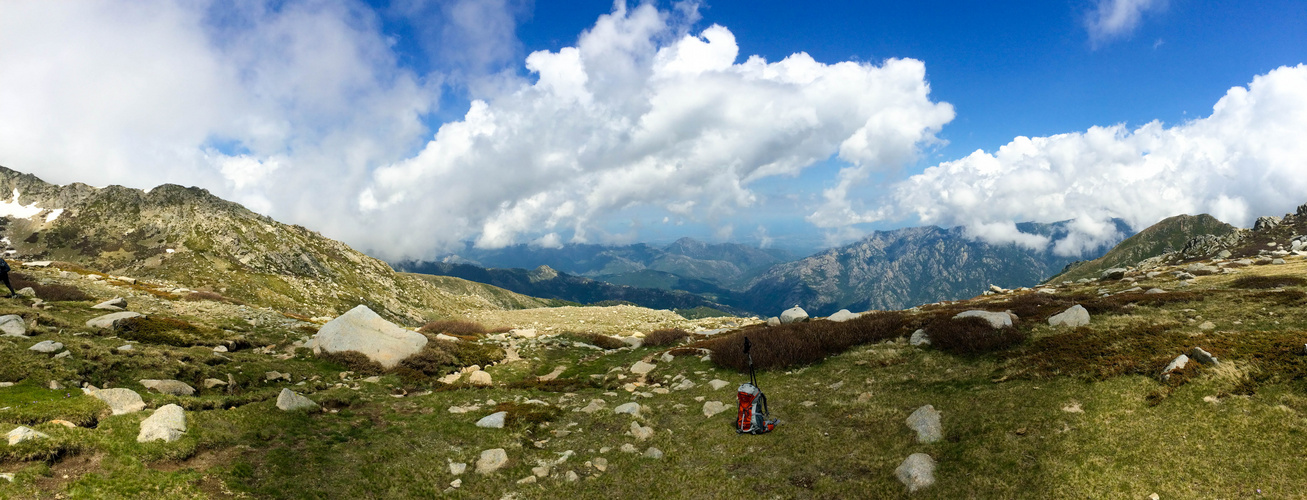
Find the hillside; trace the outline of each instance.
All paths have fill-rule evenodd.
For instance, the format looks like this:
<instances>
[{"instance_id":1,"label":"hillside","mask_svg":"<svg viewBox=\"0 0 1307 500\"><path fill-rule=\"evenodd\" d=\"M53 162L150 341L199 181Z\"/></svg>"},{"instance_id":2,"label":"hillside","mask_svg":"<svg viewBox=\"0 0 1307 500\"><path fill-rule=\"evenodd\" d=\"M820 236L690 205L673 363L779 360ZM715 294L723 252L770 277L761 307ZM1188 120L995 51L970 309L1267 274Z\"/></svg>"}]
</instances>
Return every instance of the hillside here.
<instances>
[{"instance_id":1,"label":"hillside","mask_svg":"<svg viewBox=\"0 0 1307 500\"><path fill-rule=\"evenodd\" d=\"M892 310L945 300L955 300L978 295L993 285L1008 288L1032 286L1045 280L1075 259L1013 245L993 245L968 237L964 227L948 229L930 226L876 232L857 242L822 252L801 260L777 265L752 280L737 306L756 311L767 311L772 315L797 304L812 314L823 316L845 308L855 311L875 309ZM1052 224L1023 223L1017 226L1022 232L1057 237L1065 233L1065 222ZM1129 235L1129 227L1117 220L1117 231ZM1108 250L1110 246L1091 251L1094 255Z\"/></svg>"},{"instance_id":2,"label":"hillside","mask_svg":"<svg viewBox=\"0 0 1307 500\"><path fill-rule=\"evenodd\" d=\"M1235 232L1236 228L1204 213L1196 216L1182 215L1174 216L1163 220L1126 239L1099 258L1087 261L1079 261L1068 265L1061 273L1048 279L1048 283L1087 278L1098 278L1103 271L1112 268L1132 266L1143 260L1170 252L1183 250L1188 242L1203 235L1222 237Z\"/></svg>"},{"instance_id":3,"label":"hillside","mask_svg":"<svg viewBox=\"0 0 1307 500\"><path fill-rule=\"evenodd\" d=\"M4 212L0 228L8 258L65 262L117 275L168 280L199 291L204 291L302 316L336 315L362 302L386 316L414 323L433 316L450 316L467 310L549 306L555 304L473 283L433 283L413 276L397 274L385 263L303 227L283 224L197 188L165 185L144 191L119 186L96 188L82 184L57 186L0 166L0 192L11 195L2 205Z\"/></svg>"}]
</instances>

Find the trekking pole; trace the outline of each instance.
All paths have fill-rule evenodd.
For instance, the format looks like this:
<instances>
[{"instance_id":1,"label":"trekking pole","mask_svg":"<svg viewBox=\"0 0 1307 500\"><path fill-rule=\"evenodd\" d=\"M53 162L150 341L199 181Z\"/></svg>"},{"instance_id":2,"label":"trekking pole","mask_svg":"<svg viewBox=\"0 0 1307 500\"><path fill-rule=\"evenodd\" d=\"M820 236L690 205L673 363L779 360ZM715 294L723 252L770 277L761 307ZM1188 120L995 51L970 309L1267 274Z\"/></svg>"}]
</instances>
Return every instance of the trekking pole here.
<instances>
[{"instance_id":1,"label":"trekking pole","mask_svg":"<svg viewBox=\"0 0 1307 500\"><path fill-rule=\"evenodd\" d=\"M755 372L750 351L751 347L751 343L747 336L744 339L744 345L743 350L747 357L750 375L750 383L756 387L757 387Z\"/></svg>"}]
</instances>

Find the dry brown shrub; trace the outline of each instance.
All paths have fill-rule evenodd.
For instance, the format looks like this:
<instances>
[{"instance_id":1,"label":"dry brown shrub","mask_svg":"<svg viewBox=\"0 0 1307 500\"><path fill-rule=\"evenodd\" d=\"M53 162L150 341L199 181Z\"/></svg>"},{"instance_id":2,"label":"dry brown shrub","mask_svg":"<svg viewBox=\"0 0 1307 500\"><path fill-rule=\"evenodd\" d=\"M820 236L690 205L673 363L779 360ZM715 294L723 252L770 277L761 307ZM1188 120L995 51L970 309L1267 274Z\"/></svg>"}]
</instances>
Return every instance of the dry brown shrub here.
<instances>
[{"instance_id":1,"label":"dry brown shrub","mask_svg":"<svg viewBox=\"0 0 1307 500\"><path fill-rule=\"evenodd\" d=\"M29 276L16 272L12 272L8 275L15 290L20 290L28 287L32 288L38 298L48 302L63 301L90 301L94 298L74 286L55 284L44 285L32 280Z\"/></svg>"},{"instance_id":2,"label":"dry brown shrub","mask_svg":"<svg viewBox=\"0 0 1307 500\"><path fill-rule=\"evenodd\" d=\"M1298 276L1284 275L1273 275L1269 276L1246 276L1235 279L1230 285L1232 288L1249 289L1265 289L1280 288L1292 286L1302 286L1307 285L1307 279Z\"/></svg>"},{"instance_id":3,"label":"dry brown shrub","mask_svg":"<svg viewBox=\"0 0 1307 500\"><path fill-rule=\"evenodd\" d=\"M235 305L248 305L246 302L224 296L218 293L209 291L194 291L182 297L183 300L192 301L200 301L205 300L218 302L222 302Z\"/></svg>"},{"instance_id":4,"label":"dry brown shrub","mask_svg":"<svg viewBox=\"0 0 1307 500\"><path fill-rule=\"evenodd\" d=\"M745 338L750 339L753 365L758 369L773 369L812 364L857 345L902 337L908 333L903 314L895 311L866 314L856 319L840 323L825 321L794 323L772 327L755 325L725 336L694 343L686 347L706 348L712 352L711 360L716 364L739 371L748 370L749 358L743 351Z\"/></svg>"},{"instance_id":5,"label":"dry brown shrub","mask_svg":"<svg viewBox=\"0 0 1307 500\"><path fill-rule=\"evenodd\" d=\"M629 346L626 342L611 336L595 333L578 333L574 335L584 342L588 343L607 350L619 349Z\"/></svg>"},{"instance_id":6,"label":"dry brown shrub","mask_svg":"<svg viewBox=\"0 0 1307 500\"><path fill-rule=\"evenodd\" d=\"M318 354L319 358L324 360L344 367L346 371L351 371L361 375L380 375L386 370L381 364L368 358L365 354L355 351L328 352L324 351Z\"/></svg>"},{"instance_id":7,"label":"dry brown shrub","mask_svg":"<svg viewBox=\"0 0 1307 500\"><path fill-rule=\"evenodd\" d=\"M1011 327L994 329L986 319L975 317L967 317L955 319L950 317L937 320L926 326L925 330L930 339L932 347L954 355L975 356L1009 348L1024 341L1029 336L1027 332Z\"/></svg>"},{"instance_id":8,"label":"dry brown shrub","mask_svg":"<svg viewBox=\"0 0 1307 500\"><path fill-rule=\"evenodd\" d=\"M461 320L435 320L427 323L418 330L422 333L433 334L443 333L456 336L469 336L486 333L487 331L485 327L479 323Z\"/></svg>"},{"instance_id":9,"label":"dry brown shrub","mask_svg":"<svg viewBox=\"0 0 1307 500\"><path fill-rule=\"evenodd\" d=\"M672 345L682 340L690 337L690 333L682 329L676 328L671 329L664 329L656 330L646 335L642 345L649 347L659 347Z\"/></svg>"}]
</instances>

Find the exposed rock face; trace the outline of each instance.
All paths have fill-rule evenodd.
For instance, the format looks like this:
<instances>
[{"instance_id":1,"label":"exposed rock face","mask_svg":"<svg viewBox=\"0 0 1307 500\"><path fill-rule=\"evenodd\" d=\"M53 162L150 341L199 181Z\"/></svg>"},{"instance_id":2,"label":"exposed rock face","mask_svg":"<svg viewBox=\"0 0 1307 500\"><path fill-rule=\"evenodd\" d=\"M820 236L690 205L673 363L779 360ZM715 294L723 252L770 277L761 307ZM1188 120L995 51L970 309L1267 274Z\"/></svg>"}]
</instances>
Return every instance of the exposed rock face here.
<instances>
[{"instance_id":1,"label":"exposed rock face","mask_svg":"<svg viewBox=\"0 0 1307 500\"><path fill-rule=\"evenodd\" d=\"M895 471L896 476L907 488L909 492L915 492L933 485L935 481L933 473L936 467L935 461L928 455L924 453L915 453L906 458Z\"/></svg>"},{"instance_id":2,"label":"exposed rock face","mask_svg":"<svg viewBox=\"0 0 1307 500\"><path fill-rule=\"evenodd\" d=\"M121 415L129 413L133 413L144 409L145 405L140 395L131 389L121 388L104 389L87 391L90 395L106 403L111 409L113 415Z\"/></svg>"},{"instance_id":3,"label":"exposed rock face","mask_svg":"<svg viewBox=\"0 0 1307 500\"><path fill-rule=\"evenodd\" d=\"M159 393L177 396L190 396L194 394L195 389L186 383L175 380L160 380L147 379L138 381L142 386Z\"/></svg>"},{"instance_id":4,"label":"exposed rock face","mask_svg":"<svg viewBox=\"0 0 1307 500\"><path fill-rule=\"evenodd\" d=\"M168 404L155 411L152 415L141 422L137 441L141 443L158 440L163 440L168 443L180 439L187 429L185 412L180 406L173 404Z\"/></svg>"},{"instance_id":5,"label":"exposed rock face","mask_svg":"<svg viewBox=\"0 0 1307 500\"><path fill-rule=\"evenodd\" d=\"M1279 217L1269 216L1263 216L1257 218L1252 229L1255 231L1263 231L1271 229L1280 224L1281 220Z\"/></svg>"},{"instance_id":6,"label":"exposed rock face","mask_svg":"<svg viewBox=\"0 0 1307 500\"><path fill-rule=\"evenodd\" d=\"M112 329L118 321L130 318L141 317L145 315L135 312L127 311L112 313L97 317L87 321L86 326L90 328Z\"/></svg>"},{"instance_id":7,"label":"exposed rock face","mask_svg":"<svg viewBox=\"0 0 1307 500\"><path fill-rule=\"evenodd\" d=\"M307 410L315 410L319 408L319 405L305 396L298 394L288 388L283 388L278 397L276 403L277 408L284 411Z\"/></svg>"},{"instance_id":8,"label":"exposed rock face","mask_svg":"<svg viewBox=\"0 0 1307 500\"><path fill-rule=\"evenodd\" d=\"M322 326L311 341L314 352L331 352L358 351L387 369L396 367L400 361L420 351L427 344L427 338L419 333L404 329L382 318L365 305L360 305Z\"/></svg>"},{"instance_id":9,"label":"exposed rock face","mask_svg":"<svg viewBox=\"0 0 1307 500\"><path fill-rule=\"evenodd\" d=\"M1090 316L1087 310L1082 306L1078 304L1060 313L1049 317L1048 322L1050 326L1065 326L1073 328L1089 324L1090 320Z\"/></svg>"},{"instance_id":10,"label":"exposed rock face","mask_svg":"<svg viewBox=\"0 0 1307 500\"><path fill-rule=\"evenodd\" d=\"M979 310L970 310L955 315L952 319L959 319L969 317L978 317L987 321L994 329L1004 328L1013 326L1012 320L1012 316L1004 312L994 312Z\"/></svg>"},{"instance_id":11,"label":"exposed rock face","mask_svg":"<svg viewBox=\"0 0 1307 500\"><path fill-rule=\"evenodd\" d=\"M797 306L783 311L779 317L781 324L787 324L807 320L809 317L808 313L803 309Z\"/></svg>"},{"instance_id":12,"label":"exposed rock face","mask_svg":"<svg viewBox=\"0 0 1307 500\"><path fill-rule=\"evenodd\" d=\"M943 438L942 425L940 420L941 414L934 409L932 405L924 405L916 410L907 418L906 423L908 427L917 432L917 440L921 443L931 443L939 441Z\"/></svg>"},{"instance_id":13,"label":"exposed rock face","mask_svg":"<svg viewBox=\"0 0 1307 500\"><path fill-rule=\"evenodd\" d=\"M7 336L22 337L26 335L27 328L25 322L20 315L8 315L0 316L0 328L1 336Z\"/></svg>"}]
</instances>

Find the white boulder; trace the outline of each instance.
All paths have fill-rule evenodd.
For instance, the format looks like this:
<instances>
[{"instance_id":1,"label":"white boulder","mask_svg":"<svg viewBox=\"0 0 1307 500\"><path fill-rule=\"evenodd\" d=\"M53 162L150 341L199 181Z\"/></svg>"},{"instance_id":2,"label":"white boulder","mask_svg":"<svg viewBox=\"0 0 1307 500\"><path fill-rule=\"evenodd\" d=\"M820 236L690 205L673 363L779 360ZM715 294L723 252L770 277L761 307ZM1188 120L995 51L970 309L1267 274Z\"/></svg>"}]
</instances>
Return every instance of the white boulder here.
<instances>
[{"instance_id":1,"label":"white boulder","mask_svg":"<svg viewBox=\"0 0 1307 500\"><path fill-rule=\"evenodd\" d=\"M911 336L909 341L910 345L918 347L932 344L927 333L926 333L924 329L917 329Z\"/></svg>"},{"instance_id":2,"label":"white boulder","mask_svg":"<svg viewBox=\"0 0 1307 500\"><path fill-rule=\"evenodd\" d=\"M48 435L24 426L20 426L10 431L7 435L9 445L13 446L28 440L49 438Z\"/></svg>"},{"instance_id":3,"label":"white boulder","mask_svg":"<svg viewBox=\"0 0 1307 500\"><path fill-rule=\"evenodd\" d=\"M906 423L908 427L917 432L917 440L921 443L931 443L939 441L943 438L942 429L942 425L940 420L941 414L928 404L921 407L916 410L907 418Z\"/></svg>"},{"instance_id":4,"label":"white boulder","mask_svg":"<svg viewBox=\"0 0 1307 500\"><path fill-rule=\"evenodd\" d=\"M170 404L159 408L152 415L141 422L137 441L142 443L151 441L160 440L171 442L178 440L187 430L185 411L179 406L174 404Z\"/></svg>"},{"instance_id":5,"label":"white boulder","mask_svg":"<svg viewBox=\"0 0 1307 500\"><path fill-rule=\"evenodd\" d=\"M498 470L507 464L508 459L506 451L501 448L496 448L483 451L476 463L476 472L483 475L488 475Z\"/></svg>"},{"instance_id":6,"label":"white boulder","mask_svg":"<svg viewBox=\"0 0 1307 500\"><path fill-rule=\"evenodd\" d=\"M12 314L8 315L0 316L0 330L3 334L1 336L6 336L21 337L25 336L27 331L25 322L21 316Z\"/></svg>"},{"instance_id":7,"label":"white boulder","mask_svg":"<svg viewBox=\"0 0 1307 500\"><path fill-rule=\"evenodd\" d=\"M64 345L61 343L50 340L45 340L35 344L28 349L32 351L49 354L57 352L63 349Z\"/></svg>"},{"instance_id":8,"label":"white boulder","mask_svg":"<svg viewBox=\"0 0 1307 500\"><path fill-rule=\"evenodd\" d=\"M476 422L476 426L482 428L492 428L499 429L504 427L507 412L502 411L494 413L482 418Z\"/></svg>"},{"instance_id":9,"label":"white boulder","mask_svg":"<svg viewBox=\"0 0 1307 500\"><path fill-rule=\"evenodd\" d=\"M305 396L298 394L288 388L283 388L278 397L276 403L277 408L284 411L291 411L304 409L315 410L319 408L319 405Z\"/></svg>"},{"instance_id":10,"label":"white boulder","mask_svg":"<svg viewBox=\"0 0 1307 500\"><path fill-rule=\"evenodd\" d=\"M1088 325L1090 321L1090 316L1087 310L1081 305L1077 304L1066 310L1061 313L1049 317L1048 322L1050 326L1065 326L1073 328Z\"/></svg>"},{"instance_id":11,"label":"white boulder","mask_svg":"<svg viewBox=\"0 0 1307 500\"><path fill-rule=\"evenodd\" d=\"M113 415L120 415L137 412L143 410L145 405L140 395L131 389L121 388L92 390L87 393L91 396L101 400L109 406Z\"/></svg>"},{"instance_id":12,"label":"white boulder","mask_svg":"<svg viewBox=\"0 0 1307 500\"><path fill-rule=\"evenodd\" d=\"M896 477L907 487L909 492L914 492L933 485L935 481L933 474L937 463L928 455L924 453L915 453L906 458L895 471Z\"/></svg>"},{"instance_id":13,"label":"white boulder","mask_svg":"<svg viewBox=\"0 0 1307 500\"><path fill-rule=\"evenodd\" d=\"M857 314L855 314L846 309L841 309L841 310L831 315L827 318L829 321L836 322L843 322L855 319L860 316Z\"/></svg>"},{"instance_id":14,"label":"white boulder","mask_svg":"<svg viewBox=\"0 0 1307 500\"><path fill-rule=\"evenodd\" d=\"M482 370L475 370L468 375L468 383L478 386L489 386L493 384L493 380L489 373Z\"/></svg>"},{"instance_id":15,"label":"white boulder","mask_svg":"<svg viewBox=\"0 0 1307 500\"><path fill-rule=\"evenodd\" d=\"M132 311L125 311L108 314L90 319L85 323L88 328L97 328L110 329L114 327L117 322L130 318L141 317L145 315Z\"/></svg>"},{"instance_id":16,"label":"white boulder","mask_svg":"<svg viewBox=\"0 0 1307 500\"><path fill-rule=\"evenodd\" d=\"M782 312L779 318L782 324L787 324L806 320L810 317L801 307L796 306Z\"/></svg>"},{"instance_id":17,"label":"white boulder","mask_svg":"<svg viewBox=\"0 0 1307 500\"><path fill-rule=\"evenodd\" d=\"M311 341L314 353L327 352L331 353L349 351L357 351L388 369L396 366L404 359L421 351L428 341L426 337L418 333L400 327L384 319L364 305L359 305L348 312L334 319L321 327Z\"/></svg>"},{"instance_id":18,"label":"white boulder","mask_svg":"<svg viewBox=\"0 0 1307 500\"><path fill-rule=\"evenodd\" d=\"M1011 314L1003 312L993 312L981 310L970 310L955 315L952 319L960 319L970 317L978 317L987 321L992 327L996 329L1013 326Z\"/></svg>"}]
</instances>

